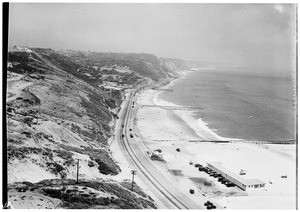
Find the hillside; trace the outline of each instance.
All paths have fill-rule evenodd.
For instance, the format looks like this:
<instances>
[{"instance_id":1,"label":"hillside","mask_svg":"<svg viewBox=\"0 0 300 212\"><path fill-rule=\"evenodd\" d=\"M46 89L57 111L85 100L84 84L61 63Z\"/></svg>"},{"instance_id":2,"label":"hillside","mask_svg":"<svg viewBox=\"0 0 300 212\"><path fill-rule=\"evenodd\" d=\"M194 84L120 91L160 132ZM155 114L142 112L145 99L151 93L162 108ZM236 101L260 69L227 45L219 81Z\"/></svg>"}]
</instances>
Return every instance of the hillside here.
<instances>
[{"instance_id":1,"label":"hillside","mask_svg":"<svg viewBox=\"0 0 300 212\"><path fill-rule=\"evenodd\" d=\"M15 46L9 51L8 58L6 114L7 113L8 182L13 185L17 182L24 182L37 183L42 180L57 179L76 179L76 166L79 158L80 164L80 179L89 180L103 179L108 180L120 173L122 169L112 156L108 140L112 138L118 112L128 90L147 84L152 84L156 82L178 76L176 71L183 68L183 64L169 59L165 60L149 54L102 53L73 51L58 51L50 49L19 47ZM145 204L136 207L154 208L153 204ZM126 190L119 182L115 182L122 188Z\"/></svg>"}]
</instances>

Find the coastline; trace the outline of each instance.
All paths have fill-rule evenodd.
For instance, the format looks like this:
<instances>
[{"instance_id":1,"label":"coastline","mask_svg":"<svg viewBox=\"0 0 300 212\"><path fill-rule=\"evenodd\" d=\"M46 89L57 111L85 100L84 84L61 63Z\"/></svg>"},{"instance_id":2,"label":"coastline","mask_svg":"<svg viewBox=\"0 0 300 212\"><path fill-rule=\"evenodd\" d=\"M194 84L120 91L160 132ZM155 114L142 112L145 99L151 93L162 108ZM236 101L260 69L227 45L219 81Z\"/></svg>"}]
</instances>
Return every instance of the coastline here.
<instances>
[{"instance_id":1,"label":"coastline","mask_svg":"<svg viewBox=\"0 0 300 212\"><path fill-rule=\"evenodd\" d=\"M230 138L252 142L281 143L295 143L295 117L289 90L290 86L290 81L277 78L268 78L257 75L240 75L230 72L227 74L221 73L217 70L208 71L202 70L200 71L183 72L182 77L173 81L171 85L161 89L161 92L156 97L165 101L186 107L198 107L201 109L190 115L197 119L201 118L202 122L207 123L207 127L221 137L226 138Z\"/></svg>"},{"instance_id":2,"label":"coastline","mask_svg":"<svg viewBox=\"0 0 300 212\"><path fill-rule=\"evenodd\" d=\"M185 126L187 125L197 134L199 138L197 139L204 141L241 141L244 139L223 137L215 133L219 130L215 129L210 129L207 123L201 118L196 119L193 115L192 111L178 110L176 110L168 112L173 116L179 116L182 121L185 123L177 121L177 124ZM153 104L159 106L170 106L181 107L183 106L179 105L169 102L160 98L159 96L163 91L157 91L157 92L153 97ZM167 89L174 84L177 80L182 80L190 73L195 71L187 70L179 73L180 77L174 80L173 80L168 84L161 87L163 89ZM176 119L174 120L178 120L180 119Z\"/></svg>"},{"instance_id":3,"label":"coastline","mask_svg":"<svg viewBox=\"0 0 300 212\"><path fill-rule=\"evenodd\" d=\"M219 208L240 209L254 209L254 202L260 201L264 202L259 205L259 209L277 209L275 208L293 209L295 204L294 194L295 182L295 161L293 157L295 152L295 145L274 145L238 142L223 143L205 142L189 142L192 141L244 141L240 139L226 138L217 135L217 133L208 127L206 123L201 119L197 119L193 117L193 112L184 110L166 110L160 106L180 106L173 103L165 101L159 98L160 90L146 90L141 93L137 101L138 109L136 119L136 131L139 135L146 151L154 152L158 149L162 151L159 155L165 160L165 163L155 162L164 174L180 186L184 192L188 195L187 189L193 188L197 191L192 198L198 198L204 194L221 207ZM222 161L223 165L237 174L242 169L248 170L246 178L257 178L266 182L266 187L252 191L242 192L238 191L235 195L231 196L230 190L207 175L199 171L193 166L188 165L190 162L199 163L205 166L209 161ZM213 185L207 193L190 179L198 178L205 179ZM172 174L172 170L179 170L184 177L179 177ZM178 80L182 79L181 77L160 88L166 89ZM288 175L287 179L281 178L282 175ZM189 72L184 72L182 76L183 77ZM180 148L180 154L175 150ZM221 195L213 194L218 191Z\"/></svg>"}]
</instances>

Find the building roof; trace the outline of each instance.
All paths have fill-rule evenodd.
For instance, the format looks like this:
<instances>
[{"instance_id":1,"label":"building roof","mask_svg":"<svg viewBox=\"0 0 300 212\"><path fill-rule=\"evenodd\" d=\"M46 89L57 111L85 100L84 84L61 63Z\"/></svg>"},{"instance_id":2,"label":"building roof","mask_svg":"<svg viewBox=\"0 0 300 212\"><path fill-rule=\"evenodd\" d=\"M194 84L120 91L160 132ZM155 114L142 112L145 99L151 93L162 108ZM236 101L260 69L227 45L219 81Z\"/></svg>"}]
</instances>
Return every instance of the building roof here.
<instances>
[{"instance_id":1,"label":"building roof","mask_svg":"<svg viewBox=\"0 0 300 212\"><path fill-rule=\"evenodd\" d=\"M266 183L258 179L245 179L247 184L245 185L253 185L260 184L264 184Z\"/></svg>"},{"instance_id":2,"label":"building roof","mask_svg":"<svg viewBox=\"0 0 300 212\"><path fill-rule=\"evenodd\" d=\"M245 185L251 185L260 184L264 184L266 183L258 179L245 179L240 176L239 175L234 173L228 169L227 169L224 167L223 167L221 162L208 162L206 163L214 167L224 173L233 178L241 183Z\"/></svg>"}]
</instances>

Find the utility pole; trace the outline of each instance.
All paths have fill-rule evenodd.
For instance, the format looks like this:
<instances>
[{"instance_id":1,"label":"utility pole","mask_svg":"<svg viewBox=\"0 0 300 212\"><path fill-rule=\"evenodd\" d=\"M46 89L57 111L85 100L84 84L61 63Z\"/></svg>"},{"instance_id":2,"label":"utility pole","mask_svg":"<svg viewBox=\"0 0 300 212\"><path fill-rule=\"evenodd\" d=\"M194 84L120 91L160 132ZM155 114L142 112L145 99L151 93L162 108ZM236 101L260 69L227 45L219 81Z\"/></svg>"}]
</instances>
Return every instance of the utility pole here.
<instances>
[{"instance_id":1,"label":"utility pole","mask_svg":"<svg viewBox=\"0 0 300 212\"><path fill-rule=\"evenodd\" d=\"M137 171L132 170L131 172L132 176L132 189L131 189L133 192L134 180L134 175L135 175Z\"/></svg>"},{"instance_id":2,"label":"utility pole","mask_svg":"<svg viewBox=\"0 0 300 212\"><path fill-rule=\"evenodd\" d=\"M78 158L77 167L77 183L76 181L77 185L79 182L79 178L78 180L79 176L79 160Z\"/></svg>"},{"instance_id":3,"label":"utility pole","mask_svg":"<svg viewBox=\"0 0 300 212\"><path fill-rule=\"evenodd\" d=\"M37 124L38 124L40 112L41 103L40 101L39 108L37 115Z\"/></svg>"}]
</instances>

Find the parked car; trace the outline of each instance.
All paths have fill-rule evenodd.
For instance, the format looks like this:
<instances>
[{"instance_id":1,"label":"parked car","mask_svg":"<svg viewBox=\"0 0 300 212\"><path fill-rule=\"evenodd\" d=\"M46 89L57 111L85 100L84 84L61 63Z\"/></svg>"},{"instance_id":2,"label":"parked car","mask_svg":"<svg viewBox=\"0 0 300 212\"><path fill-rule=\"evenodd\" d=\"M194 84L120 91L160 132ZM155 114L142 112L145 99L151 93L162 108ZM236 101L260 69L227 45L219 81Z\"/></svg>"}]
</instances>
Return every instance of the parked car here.
<instances>
[{"instance_id":1,"label":"parked car","mask_svg":"<svg viewBox=\"0 0 300 212\"><path fill-rule=\"evenodd\" d=\"M206 206L213 204L209 201L207 201L203 204Z\"/></svg>"},{"instance_id":2,"label":"parked car","mask_svg":"<svg viewBox=\"0 0 300 212\"><path fill-rule=\"evenodd\" d=\"M220 182L224 180L224 178L223 177L219 177L218 180L218 182Z\"/></svg>"},{"instance_id":3,"label":"parked car","mask_svg":"<svg viewBox=\"0 0 300 212\"><path fill-rule=\"evenodd\" d=\"M208 201L204 203L204 204L208 210L215 209L216 209L216 207L212 202Z\"/></svg>"},{"instance_id":4,"label":"parked car","mask_svg":"<svg viewBox=\"0 0 300 212\"><path fill-rule=\"evenodd\" d=\"M198 171L199 170L200 171L204 171L204 168L203 167L199 167Z\"/></svg>"},{"instance_id":5,"label":"parked car","mask_svg":"<svg viewBox=\"0 0 300 212\"><path fill-rule=\"evenodd\" d=\"M235 184L231 182L226 185L228 187L234 187L235 185Z\"/></svg>"}]
</instances>

